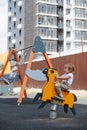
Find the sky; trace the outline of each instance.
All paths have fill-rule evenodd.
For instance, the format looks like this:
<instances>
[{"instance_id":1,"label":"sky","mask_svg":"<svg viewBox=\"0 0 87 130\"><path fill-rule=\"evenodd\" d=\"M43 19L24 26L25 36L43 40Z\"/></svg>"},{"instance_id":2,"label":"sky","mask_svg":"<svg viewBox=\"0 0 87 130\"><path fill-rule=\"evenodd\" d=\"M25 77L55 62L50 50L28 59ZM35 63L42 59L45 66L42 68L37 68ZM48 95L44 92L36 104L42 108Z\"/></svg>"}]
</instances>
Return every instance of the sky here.
<instances>
[{"instance_id":1,"label":"sky","mask_svg":"<svg viewBox=\"0 0 87 130\"><path fill-rule=\"evenodd\" d=\"M7 24L8 10L8 0L0 0L0 53L5 52L7 49Z\"/></svg>"}]
</instances>

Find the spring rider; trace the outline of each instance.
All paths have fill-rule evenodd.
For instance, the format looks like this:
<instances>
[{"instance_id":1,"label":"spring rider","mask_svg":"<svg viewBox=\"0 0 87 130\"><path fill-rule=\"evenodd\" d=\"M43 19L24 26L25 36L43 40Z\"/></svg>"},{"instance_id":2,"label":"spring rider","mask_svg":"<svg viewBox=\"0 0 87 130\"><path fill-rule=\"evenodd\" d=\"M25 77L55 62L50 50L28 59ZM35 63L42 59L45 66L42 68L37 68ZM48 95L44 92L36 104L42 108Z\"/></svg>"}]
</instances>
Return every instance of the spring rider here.
<instances>
[{"instance_id":1,"label":"spring rider","mask_svg":"<svg viewBox=\"0 0 87 130\"><path fill-rule=\"evenodd\" d=\"M32 48L28 64L27 63L27 67L26 69L24 78L20 93L18 100L18 104L19 106L22 102L22 100L24 93L25 90L26 92L26 85L28 81L29 78L33 78L31 79L41 81L46 81L46 82L43 87L42 89L42 93L37 93L37 94L33 100L33 102L36 102L39 98L42 102L41 105L38 107L39 109L44 107L47 103L51 103L50 119L51 118L56 118L56 113L58 104L59 104L64 107L64 111L67 113L68 113L68 109L69 107L72 112L74 116L76 114L74 106L74 101L78 100L77 99L76 96L68 91L62 91L62 92L64 99L63 101L54 99L53 97L57 95L54 84L55 76L55 74L58 74L58 71L54 68L53 67L53 66L47 54L44 46L43 43L42 39L38 36L35 38L34 45L33 44ZM47 61L48 68L46 68L42 70L31 70L31 66L33 62L32 61L35 53L40 53L38 52L42 53L45 58L46 63Z\"/></svg>"},{"instance_id":2,"label":"spring rider","mask_svg":"<svg viewBox=\"0 0 87 130\"><path fill-rule=\"evenodd\" d=\"M55 74L58 74L57 70L53 68L47 69L46 67L43 71L43 72L46 76L47 77L47 81L45 85L43 86L42 93L38 93L35 97L33 101L35 102L36 101L40 98L40 99L42 102L40 106L38 107L39 109L44 107L49 101L51 104L50 118L56 118L56 112L57 114L56 110L57 111L58 104L64 107L64 112L67 113L68 113L68 109L69 107L72 112L74 116L75 115L76 115L74 104L75 100L76 102L77 100L76 96L72 93L68 91L62 90L62 95L63 93L64 100L58 100L54 98L57 94L55 88L54 79L55 81Z\"/></svg>"}]
</instances>

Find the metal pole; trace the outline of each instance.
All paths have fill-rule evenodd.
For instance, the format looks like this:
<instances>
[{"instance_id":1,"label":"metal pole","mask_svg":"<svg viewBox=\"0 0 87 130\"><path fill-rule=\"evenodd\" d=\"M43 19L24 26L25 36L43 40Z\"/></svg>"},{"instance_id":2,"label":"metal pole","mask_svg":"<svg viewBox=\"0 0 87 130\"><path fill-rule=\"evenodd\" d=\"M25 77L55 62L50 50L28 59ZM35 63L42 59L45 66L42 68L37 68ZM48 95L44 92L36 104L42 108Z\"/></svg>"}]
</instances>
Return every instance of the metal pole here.
<instances>
[{"instance_id":1,"label":"metal pole","mask_svg":"<svg viewBox=\"0 0 87 130\"><path fill-rule=\"evenodd\" d=\"M50 113L50 119L56 119L57 115L57 111L58 105L56 104L51 104Z\"/></svg>"}]
</instances>

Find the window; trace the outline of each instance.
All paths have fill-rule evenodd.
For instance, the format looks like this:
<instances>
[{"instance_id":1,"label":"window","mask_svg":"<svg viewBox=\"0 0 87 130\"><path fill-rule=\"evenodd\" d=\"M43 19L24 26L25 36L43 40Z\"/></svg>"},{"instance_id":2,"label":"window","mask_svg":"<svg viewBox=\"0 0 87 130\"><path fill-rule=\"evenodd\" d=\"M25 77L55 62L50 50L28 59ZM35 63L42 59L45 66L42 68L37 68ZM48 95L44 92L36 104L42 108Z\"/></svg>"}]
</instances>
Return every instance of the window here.
<instances>
[{"instance_id":1,"label":"window","mask_svg":"<svg viewBox=\"0 0 87 130\"><path fill-rule=\"evenodd\" d=\"M21 36L22 30L20 28L19 32L19 36Z\"/></svg>"},{"instance_id":2,"label":"window","mask_svg":"<svg viewBox=\"0 0 87 130\"><path fill-rule=\"evenodd\" d=\"M19 41L19 45L21 45L21 41Z\"/></svg>"},{"instance_id":3,"label":"window","mask_svg":"<svg viewBox=\"0 0 87 130\"><path fill-rule=\"evenodd\" d=\"M22 22L22 18L20 18L19 20L20 24Z\"/></svg>"},{"instance_id":4,"label":"window","mask_svg":"<svg viewBox=\"0 0 87 130\"><path fill-rule=\"evenodd\" d=\"M38 12L42 11L41 10L41 5L39 5L38 8Z\"/></svg>"},{"instance_id":5,"label":"window","mask_svg":"<svg viewBox=\"0 0 87 130\"><path fill-rule=\"evenodd\" d=\"M51 30L51 37L53 37L53 30Z\"/></svg>"},{"instance_id":6,"label":"window","mask_svg":"<svg viewBox=\"0 0 87 130\"><path fill-rule=\"evenodd\" d=\"M57 42L55 41L48 41L50 40L47 41L43 40L44 46L45 44L46 51L51 52L57 52Z\"/></svg>"},{"instance_id":7,"label":"window","mask_svg":"<svg viewBox=\"0 0 87 130\"><path fill-rule=\"evenodd\" d=\"M41 34L44 35L44 29L41 29Z\"/></svg>"},{"instance_id":8,"label":"window","mask_svg":"<svg viewBox=\"0 0 87 130\"><path fill-rule=\"evenodd\" d=\"M75 16L78 17L82 17L87 18L87 9L83 8L85 9L80 8L76 8L75 11Z\"/></svg>"},{"instance_id":9,"label":"window","mask_svg":"<svg viewBox=\"0 0 87 130\"><path fill-rule=\"evenodd\" d=\"M70 9L66 9L66 15L69 15L70 13Z\"/></svg>"},{"instance_id":10,"label":"window","mask_svg":"<svg viewBox=\"0 0 87 130\"><path fill-rule=\"evenodd\" d=\"M75 31L75 39L78 40L82 40L80 41L84 40L87 40L87 31Z\"/></svg>"},{"instance_id":11,"label":"window","mask_svg":"<svg viewBox=\"0 0 87 130\"><path fill-rule=\"evenodd\" d=\"M81 43L80 42L76 42L74 43L75 47L76 48L81 46Z\"/></svg>"},{"instance_id":12,"label":"window","mask_svg":"<svg viewBox=\"0 0 87 130\"><path fill-rule=\"evenodd\" d=\"M70 20L66 20L66 26L69 27L70 27L71 20L70 22Z\"/></svg>"},{"instance_id":13,"label":"window","mask_svg":"<svg viewBox=\"0 0 87 130\"><path fill-rule=\"evenodd\" d=\"M62 7L58 7L58 15L61 16L63 15L63 8Z\"/></svg>"},{"instance_id":14,"label":"window","mask_svg":"<svg viewBox=\"0 0 87 130\"><path fill-rule=\"evenodd\" d=\"M14 3L14 7L16 8L16 0Z\"/></svg>"},{"instance_id":15,"label":"window","mask_svg":"<svg viewBox=\"0 0 87 130\"><path fill-rule=\"evenodd\" d=\"M11 17L9 17L9 22L11 22Z\"/></svg>"},{"instance_id":16,"label":"window","mask_svg":"<svg viewBox=\"0 0 87 130\"><path fill-rule=\"evenodd\" d=\"M13 48L16 48L16 45L14 43Z\"/></svg>"},{"instance_id":17,"label":"window","mask_svg":"<svg viewBox=\"0 0 87 130\"><path fill-rule=\"evenodd\" d=\"M66 32L66 36L67 38L70 37L71 33L70 32Z\"/></svg>"},{"instance_id":18,"label":"window","mask_svg":"<svg viewBox=\"0 0 87 130\"><path fill-rule=\"evenodd\" d=\"M66 4L69 5L70 5L70 0L66 0Z\"/></svg>"},{"instance_id":19,"label":"window","mask_svg":"<svg viewBox=\"0 0 87 130\"><path fill-rule=\"evenodd\" d=\"M38 23L40 26L41 22L40 18L38 18L38 19Z\"/></svg>"},{"instance_id":20,"label":"window","mask_svg":"<svg viewBox=\"0 0 87 130\"><path fill-rule=\"evenodd\" d=\"M38 35L45 37L50 37L57 38L57 29L45 28L38 28L37 32L37 36Z\"/></svg>"},{"instance_id":21,"label":"window","mask_svg":"<svg viewBox=\"0 0 87 130\"><path fill-rule=\"evenodd\" d=\"M10 46L9 48L9 52L11 50Z\"/></svg>"},{"instance_id":22,"label":"window","mask_svg":"<svg viewBox=\"0 0 87 130\"><path fill-rule=\"evenodd\" d=\"M49 38L51 36L50 31L51 30L48 30L47 35Z\"/></svg>"},{"instance_id":23,"label":"window","mask_svg":"<svg viewBox=\"0 0 87 130\"><path fill-rule=\"evenodd\" d=\"M14 37L16 37L16 34L14 32Z\"/></svg>"},{"instance_id":24,"label":"window","mask_svg":"<svg viewBox=\"0 0 87 130\"><path fill-rule=\"evenodd\" d=\"M57 0L58 4L61 5L63 4L63 0Z\"/></svg>"},{"instance_id":25,"label":"window","mask_svg":"<svg viewBox=\"0 0 87 130\"><path fill-rule=\"evenodd\" d=\"M12 23L14 24L14 29L16 29L16 22Z\"/></svg>"},{"instance_id":26,"label":"window","mask_svg":"<svg viewBox=\"0 0 87 130\"><path fill-rule=\"evenodd\" d=\"M87 0L82 0L84 1L80 0L75 0L75 5L80 6L87 7Z\"/></svg>"},{"instance_id":27,"label":"window","mask_svg":"<svg viewBox=\"0 0 87 130\"><path fill-rule=\"evenodd\" d=\"M19 59L21 59L21 55L19 55Z\"/></svg>"},{"instance_id":28,"label":"window","mask_svg":"<svg viewBox=\"0 0 87 130\"><path fill-rule=\"evenodd\" d=\"M11 27L9 27L9 30L11 30Z\"/></svg>"},{"instance_id":29,"label":"window","mask_svg":"<svg viewBox=\"0 0 87 130\"><path fill-rule=\"evenodd\" d=\"M53 5L45 4L47 5L43 4L38 4L38 11L39 13L43 13L56 14L57 12L57 7Z\"/></svg>"},{"instance_id":30,"label":"window","mask_svg":"<svg viewBox=\"0 0 87 130\"><path fill-rule=\"evenodd\" d=\"M11 12L11 7L9 9Z\"/></svg>"},{"instance_id":31,"label":"window","mask_svg":"<svg viewBox=\"0 0 87 130\"><path fill-rule=\"evenodd\" d=\"M45 43L46 51L51 52L57 52L57 45L56 41L46 41Z\"/></svg>"},{"instance_id":32,"label":"window","mask_svg":"<svg viewBox=\"0 0 87 130\"><path fill-rule=\"evenodd\" d=\"M14 16L16 16L16 12L14 12Z\"/></svg>"},{"instance_id":33,"label":"window","mask_svg":"<svg viewBox=\"0 0 87 130\"><path fill-rule=\"evenodd\" d=\"M63 27L63 20L58 20L58 27L61 27L59 28Z\"/></svg>"},{"instance_id":34,"label":"window","mask_svg":"<svg viewBox=\"0 0 87 130\"><path fill-rule=\"evenodd\" d=\"M66 43L66 49L69 50L71 49L71 43Z\"/></svg>"},{"instance_id":35,"label":"window","mask_svg":"<svg viewBox=\"0 0 87 130\"><path fill-rule=\"evenodd\" d=\"M19 10L20 14L22 11L22 7L20 5Z\"/></svg>"},{"instance_id":36,"label":"window","mask_svg":"<svg viewBox=\"0 0 87 130\"><path fill-rule=\"evenodd\" d=\"M81 38L81 31L75 31L75 38L76 40L80 40Z\"/></svg>"},{"instance_id":37,"label":"window","mask_svg":"<svg viewBox=\"0 0 87 130\"><path fill-rule=\"evenodd\" d=\"M9 42L11 42L11 37L9 37Z\"/></svg>"},{"instance_id":38,"label":"window","mask_svg":"<svg viewBox=\"0 0 87 130\"><path fill-rule=\"evenodd\" d=\"M8 1L11 3L11 0Z\"/></svg>"}]
</instances>

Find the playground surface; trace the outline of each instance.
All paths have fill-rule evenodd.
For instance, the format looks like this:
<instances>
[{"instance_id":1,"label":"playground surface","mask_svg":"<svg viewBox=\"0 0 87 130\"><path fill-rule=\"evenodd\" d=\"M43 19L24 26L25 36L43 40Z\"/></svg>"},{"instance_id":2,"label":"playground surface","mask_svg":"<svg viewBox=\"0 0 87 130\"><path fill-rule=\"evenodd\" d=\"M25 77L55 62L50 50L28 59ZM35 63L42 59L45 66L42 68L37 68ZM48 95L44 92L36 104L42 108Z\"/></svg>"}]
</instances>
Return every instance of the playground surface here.
<instances>
[{"instance_id":1,"label":"playground surface","mask_svg":"<svg viewBox=\"0 0 87 130\"><path fill-rule=\"evenodd\" d=\"M23 99L23 102L21 106L17 106L17 99L15 96L14 98L10 97L7 98L3 97L4 98L0 98L0 130L48 130L79 130L87 130L87 98L79 98L79 101L76 105L75 103L76 112L77 110L77 115L74 117L71 112L70 110L68 114L65 114L62 107L60 105L58 108L57 117L58 118L54 120L50 119L49 118L50 108L50 104L46 105L45 108L44 108L40 110L37 109L40 103L40 101L33 103L31 98L29 99ZM86 103L82 103L85 99Z\"/></svg>"}]
</instances>

